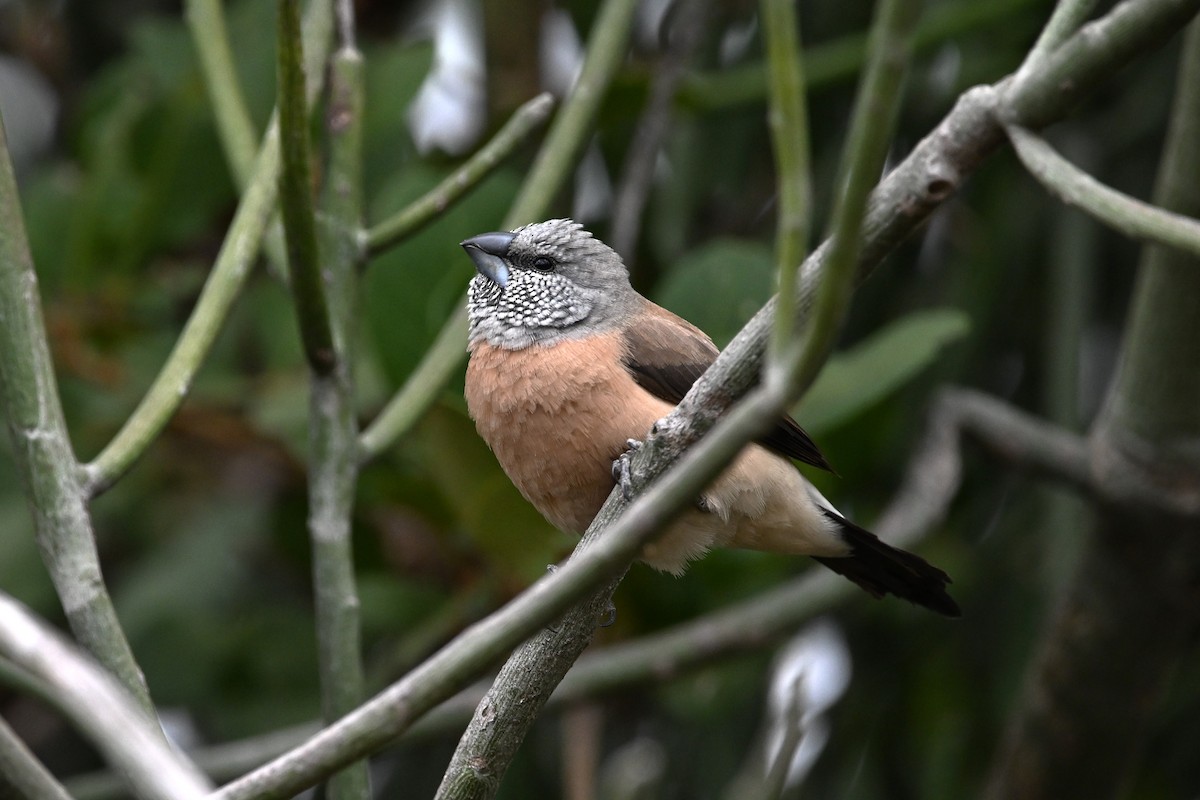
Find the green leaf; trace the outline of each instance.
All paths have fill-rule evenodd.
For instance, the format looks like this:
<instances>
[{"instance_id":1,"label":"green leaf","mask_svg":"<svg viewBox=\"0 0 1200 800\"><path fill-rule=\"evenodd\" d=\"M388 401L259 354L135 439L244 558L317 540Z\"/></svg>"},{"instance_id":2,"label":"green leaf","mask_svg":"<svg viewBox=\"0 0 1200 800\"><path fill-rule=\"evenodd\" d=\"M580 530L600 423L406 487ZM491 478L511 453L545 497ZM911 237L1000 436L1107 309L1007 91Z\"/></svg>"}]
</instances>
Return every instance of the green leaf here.
<instances>
[{"instance_id":1,"label":"green leaf","mask_svg":"<svg viewBox=\"0 0 1200 800\"><path fill-rule=\"evenodd\" d=\"M913 313L887 326L856 346L836 355L825 368L796 411L796 416L810 432L829 431L852 419L912 379L935 360L945 346L963 337L969 329L969 318L957 309L934 309Z\"/></svg>"}]
</instances>

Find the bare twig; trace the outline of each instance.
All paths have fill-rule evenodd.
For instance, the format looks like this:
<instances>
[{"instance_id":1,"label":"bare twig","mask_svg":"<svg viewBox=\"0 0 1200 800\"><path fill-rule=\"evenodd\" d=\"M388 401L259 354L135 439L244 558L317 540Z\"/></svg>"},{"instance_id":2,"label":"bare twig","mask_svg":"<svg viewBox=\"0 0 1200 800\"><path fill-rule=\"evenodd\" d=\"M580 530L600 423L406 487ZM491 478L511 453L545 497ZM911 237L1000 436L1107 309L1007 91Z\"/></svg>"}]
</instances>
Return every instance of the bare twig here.
<instances>
[{"instance_id":1,"label":"bare twig","mask_svg":"<svg viewBox=\"0 0 1200 800\"><path fill-rule=\"evenodd\" d=\"M27 747L2 717L0 720L0 796L17 800L72 800L66 790Z\"/></svg>"},{"instance_id":2,"label":"bare twig","mask_svg":"<svg viewBox=\"0 0 1200 800\"><path fill-rule=\"evenodd\" d=\"M162 737L154 721L139 709L134 701L108 674L75 650L12 598L0 593L0 653L50 686L57 706L91 741L113 766L124 775L130 786L140 797L167 800L201 799L208 794L207 780L195 767L171 748Z\"/></svg>"},{"instance_id":3,"label":"bare twig","mask_svg":"<svg viewBox=\"0 0 1200 800\"><path fill-rule=\"evenodd\" d=\"M1110 227L1133 238L1164 244L1185 250L1195 256L1200 256L1200 220L1177 214L1132 198L1105 185L1073 165L1054 150L1048 142L1024 128L1015 125L1005 128L1021 161L1040 183L1065 203L1079 208Z\"/></svg>"},{"instance_id":4,"label":"bare twig","mask_svg":"<svg viewBox=\"0 0 1200 800\"><path fill-rule=\"evenodd\" d=\"M424 195L391 217L371 228L366 235L365 246L371 254L377 254L413 235L476 187L502 163L546 121L554 107L553 95L542 93L522 105L488 143L457 170Z\"/></svg>"}]
</instances>

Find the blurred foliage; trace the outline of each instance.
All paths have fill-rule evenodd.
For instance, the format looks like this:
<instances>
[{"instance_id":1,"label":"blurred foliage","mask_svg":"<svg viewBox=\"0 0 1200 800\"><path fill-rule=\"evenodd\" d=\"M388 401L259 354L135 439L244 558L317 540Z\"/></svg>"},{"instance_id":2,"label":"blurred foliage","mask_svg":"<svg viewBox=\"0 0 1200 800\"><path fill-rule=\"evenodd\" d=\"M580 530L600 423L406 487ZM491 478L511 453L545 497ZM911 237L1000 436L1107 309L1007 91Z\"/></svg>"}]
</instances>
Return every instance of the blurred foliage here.
<instances>
[{"instance_id":1,"label":"blurred foliage","mask_svg":"<svg viewBox=\"0 0 1200 800\"><path fill-rule=\"evenodd\" d=\"M318 707L305 517L306 380L287 293L261 269L247 288L181 413L125 481L93 504L106 576L155 698L164 707L186 707L206 742L248 735L314 717ZM36 37L5 34L5 45L51 74L65 105L54 154L23 172L23 199L67 414L78 454L89 459L108 440L148 386L191 308L236 202L186 27L171 3L102 0L57 13L30 2L26 23L71 46L34 51ZM798 410L842 475L813 477L845 512L868 524L898 483L935 387L949 381L977 386L1032 409L1043 408L1046 319L1058 311L1046 292L1050 238L1065 215L1003 154L860 290L838 354ZM1039 623L1070 567L1046 570L1038 562L1066 532L1040 525L1038 495L968 452L968 482L948 522L920 550L952 574L966 620L953 624L897 602L858 597L837 611L854 653L854 684L834 714L832 738L809 783L810 796L853 798L964 797L977 790L1013 700ZM472 429L457 380L415 431L362 473L355 519L368 671L382 681L529 583L574 543L548 526L518 495ZM773 165L760 99L715 108L680 108L664 147L664 174L649 198L633 279L646 293L726 342L772 292ZM360 410L366 421L407 377L460 297L471 270L456 243L499 225L528 162L528 150L420 234L374 260L364 278ZM658 739L668 752L668 798L716 797L741 766L762 719L766 655L716 665L663 686L605 699L604 753L642 734ZM413 9L368 0L359 3L368 75L364 173L371 221L397 210L448 174L459 163L440 155L419 156L406 131L405 113L433 58L430 44L400 35ZM1175 47L1133 66L1058 132L1084 144L1098 177L1145 197L1161 140ZM972 83L996 80L1016 66L1050 10L1050 0L1014 0L1002 22L968 29L924 52L914 65L894 151L900 158ZM707 612L809 568L807 561L744 552L714 553L679 580L636 566L618 593L618 623L600 634L601 642L624 640ZM1108 232L1093 228L1099 259L1090 269L1079 406L1085 420L1102 393L1125 309L1135 246ZM1185 670L1132 797L1173 798L1200 792L1200 768L1190 752L1200 711L1200 677ZM55 620L62 616L33 544L27 510L9 460L0 457L0 586ZM250 110L261 128L274 100L273 1L241 0L227 4L233 47ZM619 175L656 61L643 45L604 108L596 139L612 174ZM817 208L827 208L854 85L830 79L810 96ZM501 793L510 798L558 794L559 720L547 719L523 751ZM814 46L862 35L869 6L815 0L801 4L803 39ZM92 756L48 713L22 705L18 728L43 731L35 745L51 766L86 767ZM432 791L445 764L444 744L397 752L391 782L418 796ZM719 74L718 40L750 23L755 3L718 2L699 70ZM581 26L593 18L596 0L564 4ZM761 58L761 41L753 34L733 68ZM603 239L605 220L586 220ZM565 196L554 213L571 213Z\"/></svg>"}]
</instances>

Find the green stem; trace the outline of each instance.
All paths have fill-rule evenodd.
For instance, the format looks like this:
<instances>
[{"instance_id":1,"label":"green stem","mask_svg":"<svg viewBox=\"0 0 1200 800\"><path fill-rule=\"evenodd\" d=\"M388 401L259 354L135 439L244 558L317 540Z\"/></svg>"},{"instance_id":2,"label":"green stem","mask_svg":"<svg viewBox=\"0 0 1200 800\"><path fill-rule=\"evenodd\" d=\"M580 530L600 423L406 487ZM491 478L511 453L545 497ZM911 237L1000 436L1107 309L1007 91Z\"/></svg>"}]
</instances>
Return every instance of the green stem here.
<instances>
[{"instance_id":1,"label":"green stem","mask_svg":"<svg viewBox=\"0 0 1200 800\"><path fill-rule=\"evenodd\" d=\"M880 0L871 31L868 61L853 115L841 168L840 193L832 214L829 255L823 270L814 308L803 331L802 350L797 356L788 379L799 388L806 388L816 376L827 357L842 323L854 285L861 246L860 242L870 191L882 169L899 105L905 75L911 55L912 36L921 5L913 0Z\"/></svg>"},{"instance_id":2,"label":"green stem","mask_svg":"<svg viewBox=\"0 0 1200 800\"><path fill-rule=\"evenodd\" d=\"M308 111L304 96L304 74L298 0L280 0L278 17L277 60L279 122L282 164L279 179L279 197L287 247L290 285L297 313L304 350L310 369L320 377L334 371L337 362L317 245L315 214L312 196Z\"/></svg>"},{"instance_id":3,"label":"green stem","mask_svg":"<svg viewBox=\"0 0 1200 800\"><path fill-rule=\"evenodd\" d=\"M388 219L371 228L366 235L366 247L373 256L413 235L444 212L478 185L506 159L539 127L546 121L554 107L553 95L543 93L524 103L490 141L457 170L446 178L433 189Z\"/></svg>"},{"instance_id":4,"label":"green stem","mask_svg":"<svg viewBox=\"0 0 1200 800\"><path fill-rule=\"evenodd\" d=\"M1043 186L1065 203L1079 208L1108 226L1132 238L1165 244L1200 256L1200 221L1134 199L1103 184L1062 157L1045 140L1028 130L1016 125L1008 125L1006 130L1022 163Z\"/></svg>"},{"instance_id":5,"label":"green stem","mask_svg":"<svg viewBox=\"0 0 1200 800\"><path fill-rule=\"evenodd\" d=\"M321 259L327 279L336 365L329 373L313 375L310 421L310 533L313 545L313 568L323 717L331 722L359 705L365 697L361 649L361 626L353 557L352 519L358 468L353 368L358 314L357 277L362 256L358 241L363 217L362 176L363 59L353 42L353 19L348 2L338 2L338 38L342 42L329 66L330 94L327 121L329 160L322 197ZM371 793L366 761L352 764L331 778L326 789L331 800L367 800Z\"/></svg>"},{"instance_id":6,"label":"green stem","mask_svg":"<svg viewBox=\"0 0 1200 800\"><path fill-rule=\"evenodd\" d=\"M806 254L811 220L811 187L808 125L804 75L799 38L799 20L793 0L762 0L761 7L768 56L770 100L768 110L768 118L776 164L778 191L778 207L775 252L780 303L775 320L771 350L778 357L782 356L792 333L796 270Z\"/></svg>"},{"instance_id":7,"label":"green stem","mask_svg":"<svg viewBox=\"0 0 1200 800\"><path fill-rule=\"evenodd\" d=\"M0 123L0 353L0 415L6 419L18 469L32 513L38 546L76 640L122 683L149 718L154 714L146 683L119 622L103 578L82 475L70 441L55 376L32 257L30 253L6 136Z\"/></svg>"},{"instance_id":8,"label":"green stem","mask_svg":"<svg viewBox=\"0 0 1200 800\"><path fill-rule=\"evenodd\" d=\"M218 0L187 0L186 13L193 43L198 55L216 122L216 129L237 185L243 190L251 182L259 138L240 88L224 15L223 4Z\"/></svg>"},{"instance_id":9,"label":"green stem","mask_svg":"<svg viewBox=\"0 0 1200 800\"><path fill-rule=\"evenodd\" d=\"M461 303L439 332L435 340L400 390L392 397L374 421L369 424L359 438L359 458L362 463L376 457L412 428L434 401L461 363L464 356L467 325L466 305Z\"/></svg>"},{"instance_id":10,"label":"green stem","mask_svg":"<svg viewBox=\"0 0 1200 800\"><path fill-rule=\"evenodd\" d=\"M1039 0L974 0L974 2L936 4L931 7L915 33L913 42L914 52L927 53L953 39L1006 22L1017 11ZM701 111L718 112L729 107L763 102L768 96L769 65L759 62L711 73L697 73L686 78L679 99L687 106ZM867 36L854 32L831 42L807 47L802 57L807 88L810 91L853 78L861 69L867 57Z\"/></svg>"},{"instance_id":11,"label":"green stem","mask_svg":"<svg viewBox=\"0 0 1200 800\"><path fill-rule=\"evenodd\" d=\"M252 181L259 138L239 84L222 3L218 0L187 0L185 8L194 46L198 54L209 101L214 113L217 131L227 161L239 191L245 192ZM263 246L272 268L281 276L286 274L286 252L282 229L277 221L272 221L266 232Z\"/></svg>"}]
</instances>

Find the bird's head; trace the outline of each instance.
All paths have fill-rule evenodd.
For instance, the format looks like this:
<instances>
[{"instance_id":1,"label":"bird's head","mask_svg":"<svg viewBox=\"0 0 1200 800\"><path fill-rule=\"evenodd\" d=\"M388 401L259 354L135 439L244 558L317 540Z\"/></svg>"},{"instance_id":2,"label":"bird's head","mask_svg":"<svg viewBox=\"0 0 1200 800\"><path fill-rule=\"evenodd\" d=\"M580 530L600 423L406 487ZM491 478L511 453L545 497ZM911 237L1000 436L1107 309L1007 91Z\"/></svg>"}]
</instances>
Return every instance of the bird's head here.
<instances>
[{"instance_id":1,"label":"bird's head","mask_svg":"<svg viewBox=\"0 0 1200 800\"><path fill-rule=\"evenodd\" d=\"M469 337L471 344L481 341L508 349L520 349L536 344L551 344L562 339L595 334L618 326L636 306L638 296L630 286L627 270L618 254L571 219L557 219L527 225L510 232L484 233L461 242L479 272L472 280L468 292Z\"/></svg>"}]
</instances>

